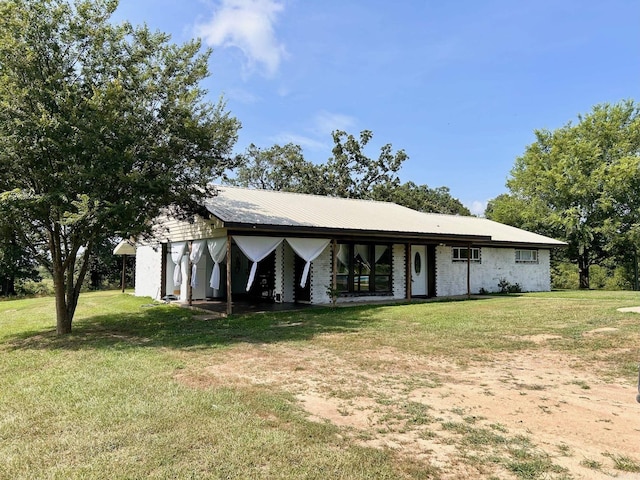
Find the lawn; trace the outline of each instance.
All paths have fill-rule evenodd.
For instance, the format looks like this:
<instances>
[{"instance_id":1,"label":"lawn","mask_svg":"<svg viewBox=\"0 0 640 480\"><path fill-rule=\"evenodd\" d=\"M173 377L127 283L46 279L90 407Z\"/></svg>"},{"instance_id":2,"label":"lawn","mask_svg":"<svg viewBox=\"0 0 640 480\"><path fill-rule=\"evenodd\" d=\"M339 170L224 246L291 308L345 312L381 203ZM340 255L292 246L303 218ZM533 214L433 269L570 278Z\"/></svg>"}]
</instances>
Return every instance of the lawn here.
<instances>
[{"instance_id":1,"label":"lawn","mask_svg":"<svg viewBox=\"0 0 640 480\"><path fill-rule=\"evenodd\" d=\"M638 292L566 291L404 305L309 310L216 319L174 306L152 305L149 300L111 291L82 295L71 336L56 337L53 298L0 301L0 478L323 478L584 478L640 471L638 441L626 448L625 437L640 433L640 404L635 404L640 314L618 312L616 308L640 305ZM560 418L567 422L565 434L553 431ZM598 427L602 432L592 438L588 434Z\"/></svg>"}]
</instances>

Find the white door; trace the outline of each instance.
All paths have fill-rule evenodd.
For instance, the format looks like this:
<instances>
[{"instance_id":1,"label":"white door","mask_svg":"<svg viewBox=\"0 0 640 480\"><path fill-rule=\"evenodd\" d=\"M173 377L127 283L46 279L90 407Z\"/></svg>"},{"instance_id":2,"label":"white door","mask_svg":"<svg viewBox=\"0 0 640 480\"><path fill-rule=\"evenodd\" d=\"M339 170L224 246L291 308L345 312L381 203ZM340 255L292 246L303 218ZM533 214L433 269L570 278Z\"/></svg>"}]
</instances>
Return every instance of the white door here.
<instances>
[{"instance_id":1,"label":"white door","mask_svg":"<svg viewBox=\"0 0 640 480\"><path fill-rule=\"evenodd\" d=\"M412 245L411 248L411 296L427 296L427 267L426 246Z\"/></svg>"}]
</instances>

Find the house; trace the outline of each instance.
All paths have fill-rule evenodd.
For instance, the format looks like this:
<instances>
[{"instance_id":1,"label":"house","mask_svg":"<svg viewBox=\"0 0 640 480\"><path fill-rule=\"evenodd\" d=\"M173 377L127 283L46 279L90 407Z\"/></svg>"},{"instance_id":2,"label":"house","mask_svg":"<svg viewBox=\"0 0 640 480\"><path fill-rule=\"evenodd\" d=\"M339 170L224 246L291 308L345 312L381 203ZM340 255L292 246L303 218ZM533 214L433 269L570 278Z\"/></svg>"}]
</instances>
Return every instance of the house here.
<instances>
[{"instance_id":1,"label":"house","mask_svg":"<svg viewBox=\"0 0 640 480\"><path fill-rule=\"evenodd\" d=\"M497 291L500 280L520 285L523 291L550 291L550 251L566 243L482 218L422 213L391 203L219 186L218 195L203 202L210 217L187 222L167 218L159 222L153 242L139 242L136 249L136 295L160 299L172 295L183 301L194 299L225 299L230 312L233 300L245 299L322 304L330 303L335 296L337 302L443 297Z\"/></svg>"}]
</instances>

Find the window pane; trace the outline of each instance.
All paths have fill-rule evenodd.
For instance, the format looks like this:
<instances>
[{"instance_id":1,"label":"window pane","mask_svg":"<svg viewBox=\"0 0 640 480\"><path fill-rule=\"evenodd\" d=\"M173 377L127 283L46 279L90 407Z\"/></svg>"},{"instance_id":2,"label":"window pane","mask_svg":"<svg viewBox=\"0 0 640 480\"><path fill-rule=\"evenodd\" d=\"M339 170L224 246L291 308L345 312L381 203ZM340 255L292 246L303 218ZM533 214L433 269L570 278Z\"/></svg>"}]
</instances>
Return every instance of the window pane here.
<instances>
[{"instance_id":1,"label":"window pane","mask_svg":"<svg viewBox=\"0 0 640 480\"><path fill-rule=\"evenodd\" d=\"M391 291L391 286L390 282L391 278L389 275L375 275L375 291L380 292L387 292Z\"/></svg>"},{"instance_id":2,"label":"window pane","mask_svg":"<svg viewBox=\"0 0 640 480\"><path fill-rule=\"evenodd\" d=\"M375 274L379 275L383 274L388 276L391 272L391 250L388 245L375 245Z\"/></svg>"},{"instance_id":3,"label":"window pane","mask_svg":"<svg viewBox=\"0 0 640 480\"><path fill-rule=\"evenodd\" d=\"M355 292L368 291L370 287L369 278L371 271L370 245L361 244L355 244L353 252L353 288Z\"/></svg>"},{"instance_id":4,"label":"window pane","mask_svg":"<svg viewBox=\"0 0 640 480\"><path fill-rule=\"evenodd\" d=\"M349 262L350 250L348 244L337 244L336 264L337 268L336 277L336 287L339 292L349 292Z\"/></svg>"}]
</instances>

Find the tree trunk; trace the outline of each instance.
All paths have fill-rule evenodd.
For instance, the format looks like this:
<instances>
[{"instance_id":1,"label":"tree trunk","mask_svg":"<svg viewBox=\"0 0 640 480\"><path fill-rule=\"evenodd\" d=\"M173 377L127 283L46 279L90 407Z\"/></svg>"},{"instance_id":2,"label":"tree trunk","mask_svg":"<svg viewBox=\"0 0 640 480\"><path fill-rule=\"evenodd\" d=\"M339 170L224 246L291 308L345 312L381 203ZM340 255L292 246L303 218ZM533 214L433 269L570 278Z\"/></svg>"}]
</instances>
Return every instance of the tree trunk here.
<instances>
[{"instance_id":1,"label":"tree trunk","mask_svg":"<svg viewBox=\"0 0 640 480\"><path fill-rule=\"evenodd\" d=\"M578 257L579 289L590 289L589 274L589 264L588 255L585 253Z\"/></svg>"},{"instance_id":2,"label":"tree trunk","mask_svg":"<svg viewBox=\"0 0 640 480\"><path fill-rule=\"evenodd\" d=\"M71 332L72 317L68 316L66 296L66 291L64 281L64 274L57 269L53 276L55 297L56 301L56 331L58 335L66 334L70 334Z\"/></svg>"}]
</instances>

